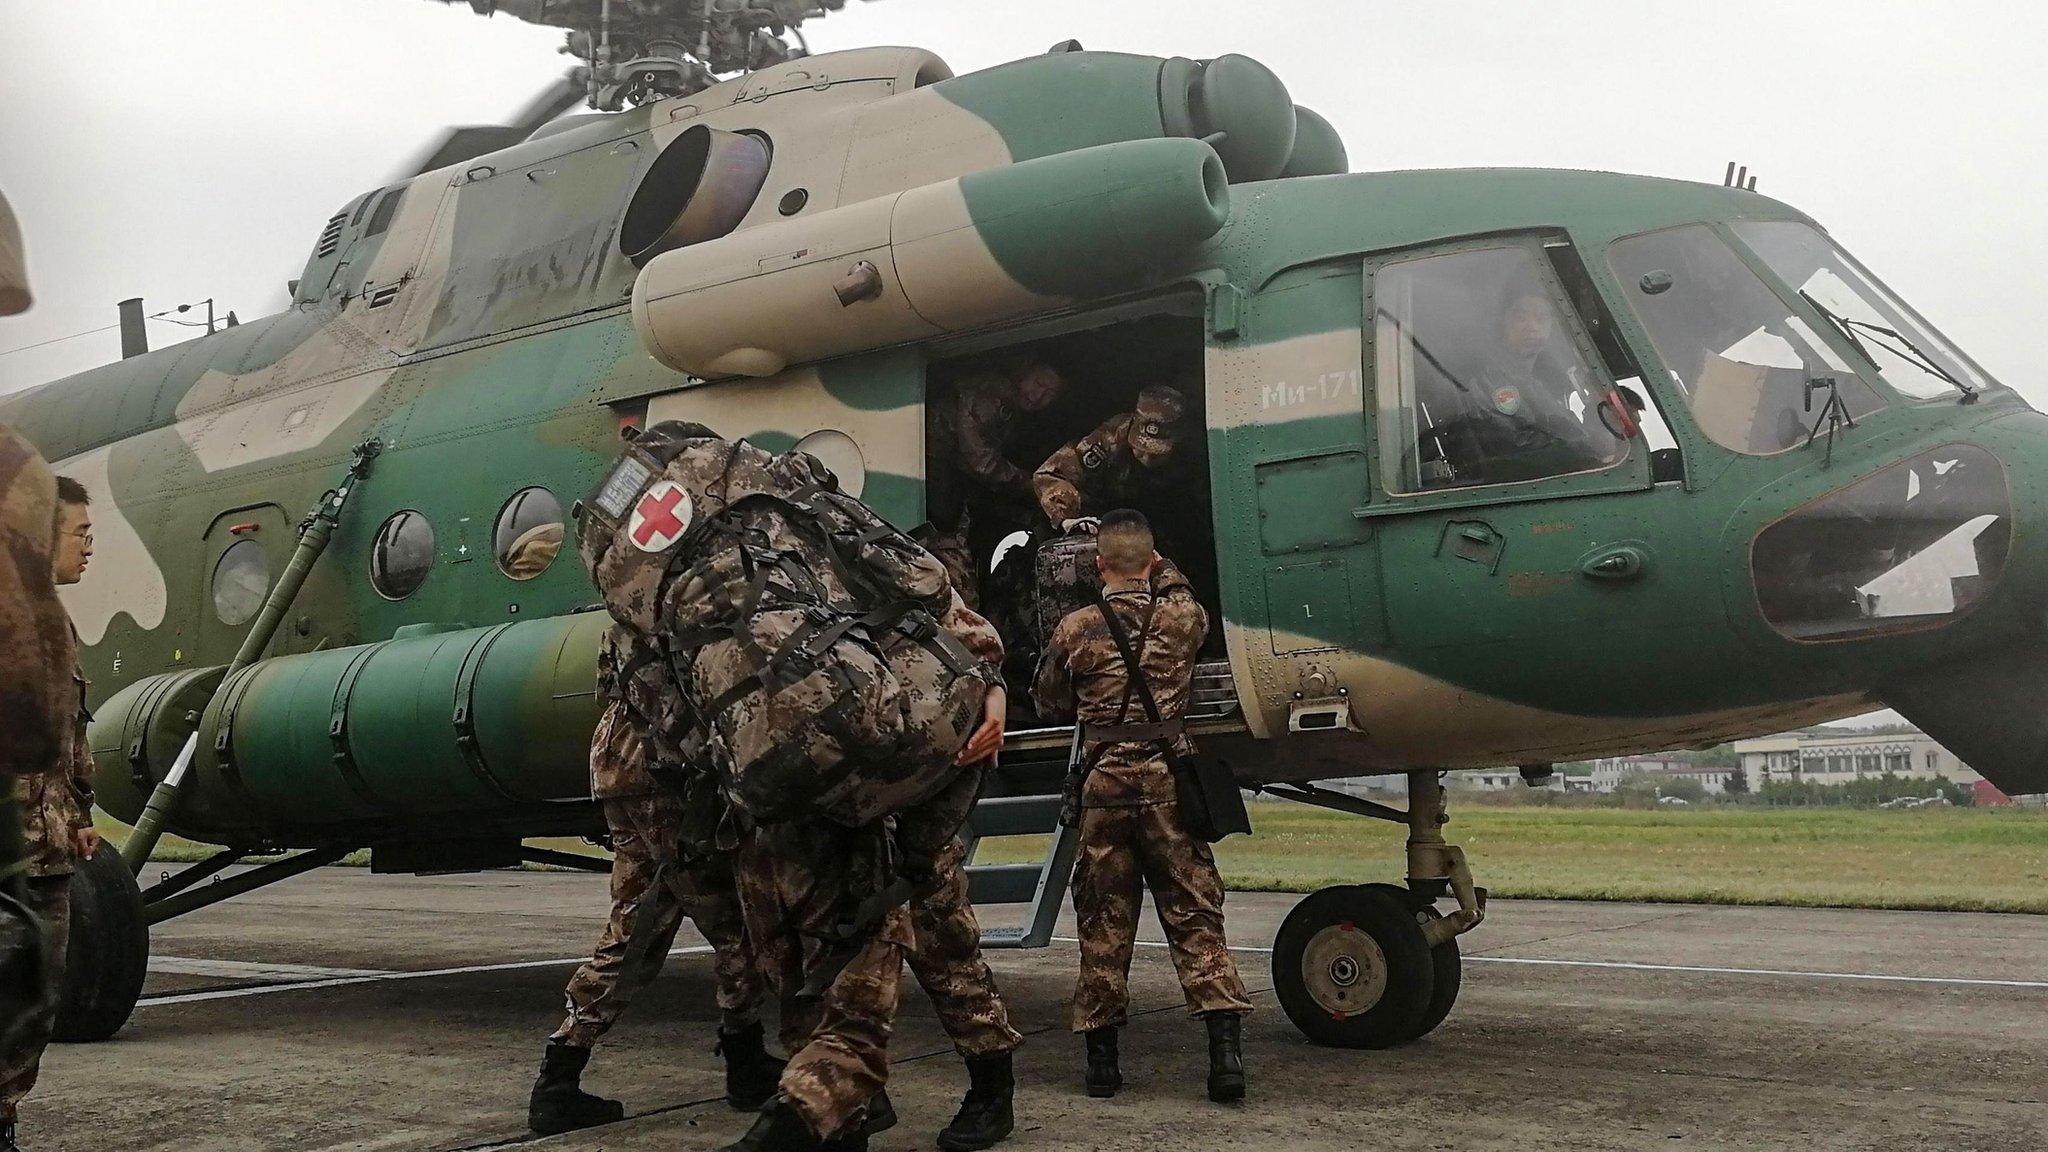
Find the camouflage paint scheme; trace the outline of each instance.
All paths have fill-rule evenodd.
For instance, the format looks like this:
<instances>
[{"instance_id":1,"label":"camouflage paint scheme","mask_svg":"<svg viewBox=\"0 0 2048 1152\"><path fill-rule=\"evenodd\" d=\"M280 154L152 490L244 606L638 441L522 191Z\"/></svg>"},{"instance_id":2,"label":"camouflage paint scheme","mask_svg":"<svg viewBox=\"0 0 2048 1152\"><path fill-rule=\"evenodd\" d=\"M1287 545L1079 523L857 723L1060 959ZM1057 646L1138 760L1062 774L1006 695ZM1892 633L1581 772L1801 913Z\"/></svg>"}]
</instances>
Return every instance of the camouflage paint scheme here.
<instances>
[{"instance_id":1,"label":"camouflage paint scheme","mask_svg":"<svg viewBox=\"0 0 2048 1152\"><path fill-rule=\"evenodd\" d=\"M967 228L950 242L965 324L979 299L1071 318L1105 295L1122 308L1148 293L1205 317L1209 464L1229 658L1244 706L1234 761L1248 779L1308 779L1421 766L1477 767L1700 744L1858 712L1886 679L2035 630L2048 586L2048 544L2030 528L2048 486L2039 446L2046 422L2004 389L1969 405L1894 400L1852 432L1827 465L1818 451L1743 458L1709 442L1661 385L1657 357L1598 256L1611 239L1691 221L1805 218L1784 204L1741 190L1599 173L1507 170L1399 172L1234 181L1227 225L1209 239L1159 251L1139 275L1089 262L1107 234L1050 247L1027 211L1061 190L982 180L975 175L1095 145L1198 133L1163 94L1191 62L1088 51L1036 57L956 78L928 52L876 48L803 59L614 116L579 119L518 146L350 200L328 221L287 312L0 400L0 415L92 492L99 540L93 578L68 592L99 701L153 674L225 664L241 634L213 614L209 574L229 542L253 537L281 569L297 516L342 473L349 447L372 435L387 446L271 650L275 656L386 640L404 624L480 626L558 616L593 606L595 593L574 562L514 584L491 561L492 522L515 490L544 484L567 505L587 492L613 457L621 418L691 418L773 449L813 443L855 490L904 527L922 520L923 360L1003 344L1003 335L968 331L791 366L765 378L706 383L668 370L644 351L627 308L637 274L613 242L624 203L659 149L693 124L766 133L775 149L766 184L734 236L777 222L787 192L807 191L798 218L938 184ZM1390 498L1378 479L1363 301L1377 255L1523 229L1570 238L1658 394L1688 463L1684 483L1653 485L1641 444L1620 467L1512 487ZM1939 628L1820 645L1789 642L1761 620L1746 563L1751 538L1790 509L1927 448L1967 440L2002 459L2022 518L2001 583L1974 609ZM524 698L545 703L550 747L581 750L598 709L574 691L602 627L570 620L536 663ZM476 814L520 834L597 822L594 809L551 802L584 795L579 753L525 769L517 804L488 800ZM408 599L385 600L366 578L376 528L401 508L422 512L436 530L434 570ZM1653 558L1642 579L1602 584L1579 574L1590 548L1632 540ZM1502 544L1493 570L1443 555L1447 523L1483 517ZM1338 731L1290 735L1290 711L1314 699L1342 700ZM283 843L305 838L276 809L238 834ZM108 810L131 817L141 792L124 780L100 785ZM103 777L121 750L95 730ZM1226 165L1249 165L1236 138L1222 143Z\"/></svg>"}]
</instances>

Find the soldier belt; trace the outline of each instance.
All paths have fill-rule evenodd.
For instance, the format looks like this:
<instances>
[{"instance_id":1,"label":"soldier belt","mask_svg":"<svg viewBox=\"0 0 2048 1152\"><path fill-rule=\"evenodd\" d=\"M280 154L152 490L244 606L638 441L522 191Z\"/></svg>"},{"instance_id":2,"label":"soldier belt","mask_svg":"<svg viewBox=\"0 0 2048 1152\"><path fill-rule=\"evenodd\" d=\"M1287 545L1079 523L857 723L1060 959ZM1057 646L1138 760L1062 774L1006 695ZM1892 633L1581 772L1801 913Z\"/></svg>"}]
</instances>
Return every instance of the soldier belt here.
<instances>
[{"instance_id":1,"label":"soldier belt","mask_svg":"<svg viewBox=\"0 0 2048 1152\"><path fill-rule=\"evenodd\" d=\"M1145 743L1175 738L1182 734L1184 723L1179 717L1148 723L1105 724L1083 723L1082 736L1086 742L1127 743Z\"/></svg>"}]
</instances>

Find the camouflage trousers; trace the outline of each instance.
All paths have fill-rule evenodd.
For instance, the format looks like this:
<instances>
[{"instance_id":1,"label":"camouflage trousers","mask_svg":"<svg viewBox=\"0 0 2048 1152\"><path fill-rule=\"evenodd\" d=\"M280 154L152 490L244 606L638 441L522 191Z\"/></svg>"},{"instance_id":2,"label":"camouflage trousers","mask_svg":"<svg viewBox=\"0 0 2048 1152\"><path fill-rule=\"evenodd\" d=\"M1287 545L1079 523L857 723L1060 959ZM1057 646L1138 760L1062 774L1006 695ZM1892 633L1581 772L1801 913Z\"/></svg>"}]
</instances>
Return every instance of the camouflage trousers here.
<instances>
[{"instance_id":1,"label":"camouflage trousers","mask_svg":"<svg viewBox=\"0 0 2048 1152\"><path fill-rule=\"evenodd\" d=\"M820 1139L829 1139L863 1117L870 1100L885 1086L888 1073L887 1045L899 1004L901 972L913 939L908 910L899 906L885 916L877 932L839 973L820 999L798 998L809 969L821 957L851 898L878 873L874 856L853 840L860 833L815 822L794 822L756 830L741 847L737 873L748 932L763 971L780 994L781 1040L790 1057L778 1085L781 1093Z\"/></svg>"},{"instance_id":2,"label":"camouflage trousers","mask_svg":"<svg viewBox=\"0 0 2048 1152\"><path fill-rule=\"evenodd\" d=\"M592 956L572 976L565 991L568 1014L551 1038L578 1047L590 1047L621 1017L635 989L632 981L621 982L627 966L627 948L639 910L650 895L662 857L672 850L681 817L681 799L666 789L642 796L605 799L602 804L612 841L611 912ZM744 929L730 858L718 858L695 867L671 869L671 893L664 896L654 955L666 955L686 914L713 947L717 1002L724 1026L730 1029L755 1020L762 996L761 981Z\"/></svg>"},{"instance_id":3,"label":"camouflage trousers","mask_svg":"<svg viewBox=\"0 0 2048 1152\"><path fill-rule=\"evenodd\" d=\"M46 974L46 994L53 1002L62 983L67 948L70 911L69 894L71 875L62 874L29 878L29 903L43 925ZM0 1058L0 1123L13 1123L21 1100L36 1086L42 1054L49 1043L54 1014L45 1012L39 1024L24 1037L14 1050Z\"/></svg>"},{"instance_id":4,"label":"camouflage trousers","mask_svg":"<svg viewBox=\"0 0 2048 1152\"><path fill-rule=\"evenodd\" d=\"M1012 1026L979 945L980 928L968 895L968 879L964 870L965 846L957 837L938 856L935 867L938 882L930 893L912 902L910 910L914 944L908 956L909 968L933 1005L939 1021L962 1055L969 1058L1010 1052L1022 1045L1023 1037Z\"/></svg>"},{"instance_id":5,"label":"camouflage trousers","mask_svg":"<svg viewBox=\"0 0 2048 1152\"><path fill-rule=\"evenodd\" d=\"M1209 845L1189 835L1180 823L1175 802L1159 804L1084 809L1079 827L1079 849L1072 887L1080 949L1080 971L1071 1005L1071 1028L1077 1032L1124 1024L1127 1015L1128 981L1144 888L1149 887L1190 1012L1249 1012L1252 1007L1225 942L1222 906L1225 894Z\"/></svg>"}]
</instances>

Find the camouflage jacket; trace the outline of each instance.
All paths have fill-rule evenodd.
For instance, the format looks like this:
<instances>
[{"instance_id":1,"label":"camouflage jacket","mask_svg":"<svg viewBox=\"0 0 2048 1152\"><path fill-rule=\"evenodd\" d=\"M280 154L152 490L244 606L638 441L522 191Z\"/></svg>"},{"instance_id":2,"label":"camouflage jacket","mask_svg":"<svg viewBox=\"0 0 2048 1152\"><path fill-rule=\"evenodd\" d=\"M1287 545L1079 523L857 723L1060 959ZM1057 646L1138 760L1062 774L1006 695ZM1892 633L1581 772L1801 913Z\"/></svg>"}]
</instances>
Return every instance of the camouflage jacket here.
<instances>
[{"instance_id":1,"label":"camouflage jacket","mask_svg":"<svg viewBox=\"0 0 2048 1152\"><path fill-rule=\"evenodd\" d=\"M46 770L22 774L15 779L15 797L22 817L24 837L29 849L29 876L53 876L70 874L77 858L76 833L92 824L94 764L87 739L87 726L92 717L85 703L89 681L75 668L70 678L73 704L72 715L63 737L61 751Z\"/></svg>"},{"instance_id":2,"label":"camouflage jacket","mask_svg":"<svg viewBox=\"0 0 2048 1152\"><path fill-rule=\"evenodd\" d=\"M1170 562L1162 561L1150 580L1117 580L1105 586L1104 599L1125 626L1163 719L1182 717L1188 704L1193 670L1208 629L1207 615L1182 574ZM1147 719L1141 697L1129 689L1128 671L1099 609L1091 605L1068 614L1056 628L1040 662L1033 694L1040 716L1049 720L1072 718L1088 724L1142 723ZM1081 797L1086 808L1126 807L1172 801L1176 795L1172 772L1154 744L1092 743L1082 753L1094 762ZM1181 751L1191 753L1194 744L1183 734L1177 743Z\"/></svg>"},{"instance_id":3,"label":"camouflage jacket","mask_svg":"<svg viewBox=\"0 0 2048 1152\"><path fill-rule=\"evenodd\" d=\"M646 694L635 684L625 683L628 675L638 676L637 656L648 647L627 629L615 624L604 636L598 654L596 695L605 708L592 744L589 768L592 797L600 800L643 796L655 791L656 783L648 768L646 715L636 711L628 697L645 702Z\"/></svg>"},{"instance_id":4,"label":"camouflage jacket","mask_svg":"<svg viewBox=\"0 0 2048 1152\"><path fill-rule=\"evenodd\" d=\"M1143 466L1133 455L1127 438L1134 415L1125 412L1107 420L1086 435L1054 452L1037 470L1032 481L1039 505L1053 526L1073 518L1094 515L1167 492L1188 479L1186 470L1180 465L1179 454L1157 467Z\"/></svg>"},{"instance_id":5,"label":"camouflage jacket","mask_svg":"<svg viewBox=\"0 0 2048 1152\"><path fill-rule=\"evenodd\" d=\"M26 310L30 303L30 292L24 264L21 234L11 209L4 196L0 196L0 316L11 315Z\"/></svg>"},{"instance_id":6,"label":"camouflage jacket","mask_svg":"<svg viewBox=\"0 0 2048 1152\"><path fill-rule=\"evenodd\" d=\"M55 519L55 479L50 470L30 443L0 424L0 778L40 777L68 764L76 744L76 645L67 614L57 597L51 566Z\"/></svg>"},{"instance_id":7,"label":"camouflage jacket","mask_svg":"<svg viewBox=\"0 0 2048 1152\"><path fill-rule=\"evenodd\" d=\"M927 516L935 526L950 527L957 524L972 491L1028 504L1034 497L1033 477L1010 460L1006 453L1012 443L1018 411L1015 383L1003 374L977 373L959 379L928 406L927 440L932 458L927 487Z\"/></svg>"}]
</instances>

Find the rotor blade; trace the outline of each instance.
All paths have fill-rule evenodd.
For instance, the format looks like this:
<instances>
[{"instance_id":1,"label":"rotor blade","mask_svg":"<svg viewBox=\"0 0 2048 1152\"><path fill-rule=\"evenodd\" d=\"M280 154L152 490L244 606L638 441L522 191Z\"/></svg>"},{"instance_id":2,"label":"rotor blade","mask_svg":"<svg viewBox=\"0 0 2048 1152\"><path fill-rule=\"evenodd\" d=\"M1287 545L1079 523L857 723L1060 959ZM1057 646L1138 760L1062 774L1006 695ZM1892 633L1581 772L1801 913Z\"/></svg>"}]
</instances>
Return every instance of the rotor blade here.
<instances>
[{"instance_id":1,"label":"rotor blade","mask_svg":"<svg viewBox=\"0 0 2048 1152\"><path fill-rule=\"evenodd\" d=\"M503 125L467 125L450 128L430 146L418 153L401 169L400 178L405 179L518 144L581 100L587 91L583 71L579 68L570 71L542 90L522 108L511 123Z\"/></svg>"}]
</instances>

